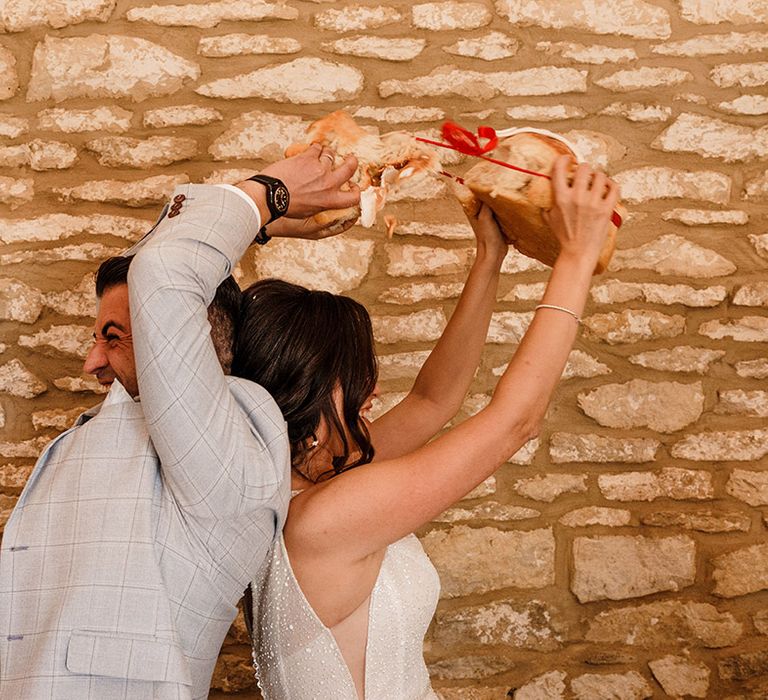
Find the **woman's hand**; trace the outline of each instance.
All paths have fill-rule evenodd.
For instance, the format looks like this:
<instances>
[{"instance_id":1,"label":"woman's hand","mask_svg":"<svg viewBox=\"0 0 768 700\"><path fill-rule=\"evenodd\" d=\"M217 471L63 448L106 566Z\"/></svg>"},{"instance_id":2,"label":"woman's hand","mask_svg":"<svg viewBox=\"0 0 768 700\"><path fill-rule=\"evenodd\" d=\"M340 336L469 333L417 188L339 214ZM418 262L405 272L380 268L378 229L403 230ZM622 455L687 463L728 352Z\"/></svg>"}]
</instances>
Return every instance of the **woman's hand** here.
<instances>
[{"instance_id":1,"label":"woman's hand","mask_svg":"<svg viewBox=\"0 0 768 700\"><path fill-rule=\"evenodd\" d=\"M476 237L478 258L486 258L496 263L500 267L508 251L509 246L500 229L491 209L486 204L482 204L475 216L466 215Z\"/></svg>"},{"instance_id":2,"label":"woman's hand","mask_svg":"<svg viewBox=\"0 0 768 700\"><path fill-rule=\"evenodd\" d=\"M596 263L602 250L607 234L611 215L619 199L619 187L603 173L592 169L588 164L581 163L576 170L572 182L568 182L568 156L561 156L555 162L552 172L553 198L553 209L541 213L559 241L561 248L561 255L571 256Z\"/></svg>"},{"instance_id":3,"label":"woman's hand","mask_svg":"<svg viewBox=\"0 0 768 700\"><path fill-rule=\"evenodd\" d=\"M318 240L337 235L351 228L357 222L353 217L342 224L335 224L331 227L318 224L312 216L305 219L298 219L282 217L267 225L267 232L270 237L297 238L311 240Z\"/></svg>"}]
</instances>

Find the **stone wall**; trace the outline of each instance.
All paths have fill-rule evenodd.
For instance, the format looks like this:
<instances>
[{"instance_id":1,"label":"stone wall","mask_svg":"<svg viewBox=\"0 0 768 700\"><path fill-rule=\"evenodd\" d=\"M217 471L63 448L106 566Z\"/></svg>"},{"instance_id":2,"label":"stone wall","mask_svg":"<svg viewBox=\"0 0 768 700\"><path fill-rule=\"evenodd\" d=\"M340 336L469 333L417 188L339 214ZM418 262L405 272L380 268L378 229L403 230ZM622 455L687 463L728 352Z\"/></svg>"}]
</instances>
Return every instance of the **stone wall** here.
<instances>
[{"instance_id":1,"label":"stone wall","mask_svg":"<svg viewBox=\"0 0 768 700\"><path fill-rule=\"evenodd\" d=\"M768 3L764 0L516 0L435 3L241 0L136 6L121 0L11 0L0 5L0 329L0 518L6 519L41 447L83 408L101 399L97 385L80 373L91 330L92 274L98 260L117 252L143 232L176 182L233 182L277 157L311 119L343 106L365 124L434 134L445 117L474 127L533 124L563 133L619 180L631 212L611 268L594 286L583 329L542 434L469 497L420 534L442 575L443 598L425 649L435 683L447 700L499 700L515 687L517 700L691 697L768 698L768 398L767 165ZM402 394L447 319L472 255L471 233L440 181L391 207L402 223L391 241L380 227L309 245L276 241L247 255L239 271L244 283L267 273L352 295L367 304L375 320L384 390L378 411ZM528 321L547 274L541 265L510 252L483 364L459 420L482 407ZM216 691L255 697L242 625L237 624L224 650L215 681ZM468 164L448 157L447 167L459 174Z\"/></svg>"}]
</instances>

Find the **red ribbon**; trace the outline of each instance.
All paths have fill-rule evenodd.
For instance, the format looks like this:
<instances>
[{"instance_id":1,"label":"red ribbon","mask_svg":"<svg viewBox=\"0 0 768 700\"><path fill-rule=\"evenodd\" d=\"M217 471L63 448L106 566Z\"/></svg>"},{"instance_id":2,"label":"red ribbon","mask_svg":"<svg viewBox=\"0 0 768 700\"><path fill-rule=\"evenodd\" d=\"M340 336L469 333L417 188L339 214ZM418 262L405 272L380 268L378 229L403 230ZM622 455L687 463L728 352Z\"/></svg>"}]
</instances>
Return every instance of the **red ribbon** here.
<instances>
[{"instance_id":1,"label":"red ribbon","mask_svg":"<svg viewBox=\"0 0 768 700\"><path fill-rule=\"evenodd\" d=\"M443 124L441 132L443 139L448 143L443 143L420 137L414 137L419 141L432 145L460 152L464 154L479 158L506 168L534 176L552 180L549 175L519 167L504 161L498 160L485 155L497 147L498 143L498 136L493 128L488 126L479 126L476 135L467 129L453 122L448 121ZM623 219L618 212L614 210L610 221L618 228L622 225ZM463 180L442 170L441 174L452 177L463 184ZM486 139L485 145L481 145L480 139Z\"/></svg>"}]
</instances>

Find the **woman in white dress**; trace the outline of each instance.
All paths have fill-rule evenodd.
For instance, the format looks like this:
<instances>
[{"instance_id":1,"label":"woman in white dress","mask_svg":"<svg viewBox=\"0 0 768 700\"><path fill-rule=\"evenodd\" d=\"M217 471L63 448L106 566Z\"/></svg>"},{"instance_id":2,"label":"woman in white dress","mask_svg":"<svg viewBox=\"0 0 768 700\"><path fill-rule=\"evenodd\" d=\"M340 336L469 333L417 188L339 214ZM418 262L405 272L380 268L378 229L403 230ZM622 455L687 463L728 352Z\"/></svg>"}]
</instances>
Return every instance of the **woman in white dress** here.
<instances>
[{"instance_id":1,"label":"woman in white dress","mask_svg":"<svg viewBox=\"0 0 768 700\"><path fill-rule=\"evenodd\" d=\"M253 584L254 661L265 700L418 700L434 698L422 653L422 642L439 597L438 577L413 533L472 490L537 433L572 346L592 276L618 196L618 187L583 163L569 183L565 159L559 159L553 171L554 205L548 217L561 247L541 304L485 409L432 441L461 405L480 359L495 299L501 264L508 249L487 207L470 221L477 238L477 255L453 316L404 400L372 423L364 417L376 392L376 365L370 319L364 308L350 299L273 280L260 281L244 292L245 324L239 331L233 373L261 383L274 397L286 418L292 450L292 486L295 491L282 537L278 537L260 580Z\"/></svg>"}]
</instances>

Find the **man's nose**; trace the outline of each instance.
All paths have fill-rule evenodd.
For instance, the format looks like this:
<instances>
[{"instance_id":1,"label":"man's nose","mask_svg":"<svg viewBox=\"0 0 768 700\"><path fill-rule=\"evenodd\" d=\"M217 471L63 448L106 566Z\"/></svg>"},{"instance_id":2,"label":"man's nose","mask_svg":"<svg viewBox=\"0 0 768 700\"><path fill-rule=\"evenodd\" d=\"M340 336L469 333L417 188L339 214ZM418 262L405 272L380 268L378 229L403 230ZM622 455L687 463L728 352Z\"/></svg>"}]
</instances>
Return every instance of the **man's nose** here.
<instances>
[{"instance_id":1,"label":"man's nose","mask_svg":"<svg viewBox=\"0 0 768 700\"><path fill-rule=\"evenodd\" d=\"M99 343L98 341L94 341L85 359L83 368L85 373L94 374L108 365L106 354L104 351L103 343Z\"/></svg>"}]
</instances>

